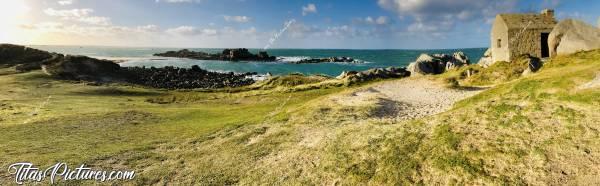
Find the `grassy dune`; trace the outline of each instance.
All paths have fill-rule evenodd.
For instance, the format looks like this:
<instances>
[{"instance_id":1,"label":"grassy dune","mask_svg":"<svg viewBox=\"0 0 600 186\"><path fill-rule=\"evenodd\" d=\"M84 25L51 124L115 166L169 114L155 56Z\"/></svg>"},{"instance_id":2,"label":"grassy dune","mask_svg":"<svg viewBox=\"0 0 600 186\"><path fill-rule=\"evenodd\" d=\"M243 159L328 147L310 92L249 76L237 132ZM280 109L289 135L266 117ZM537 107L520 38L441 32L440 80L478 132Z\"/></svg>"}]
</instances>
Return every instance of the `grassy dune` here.
<instances>
[{"instance_id":1,"label":"grassy dune","mask_svg":"<svg viewBox=\"0 0 600 186\"><path fill-rule=\"evenodd\" d=\"M74 165L84 163L99 167L137 170L138 177L127 184L158 184L171 183L194 184L370 184L374 185L389 184L572 184L592 185L600 183L600 122L600 88L586 88L582 85L591 82L600 72L600 50L553 58L537 73L521 77L511 77L501 81L476 82L468 78L456 78L458 85L494 85L489 90L457 103L451 111L421 119L401 122L373 116L378 100L366 100L362 103L349 106L342 104L354 88L346 88L336 83L331 86L313 85L300 85L306 88L281 89L277 88L245 90L237 93L151 90L122 85L92 86L49 80L39 72L0 75L0 110L0 165L4 167L13 162L30 161L43 166L63 161ZM311 80L293 79L285 82L266 82L271 86L297 87L303 82L316 83ZM13 179L0 169L0 183L9 182ZM450 73L439 76L425 77L443 80L460 73Z\"/></svg>"}]
</instances>

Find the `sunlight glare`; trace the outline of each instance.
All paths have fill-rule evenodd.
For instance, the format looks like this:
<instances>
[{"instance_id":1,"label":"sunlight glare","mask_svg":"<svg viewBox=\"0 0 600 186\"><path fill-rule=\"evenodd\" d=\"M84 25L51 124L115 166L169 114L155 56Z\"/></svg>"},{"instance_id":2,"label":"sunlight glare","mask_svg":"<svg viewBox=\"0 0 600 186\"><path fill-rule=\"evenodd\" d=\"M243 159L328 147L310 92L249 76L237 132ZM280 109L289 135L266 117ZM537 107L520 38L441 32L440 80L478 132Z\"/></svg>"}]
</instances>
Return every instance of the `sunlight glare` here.
<instances>
[{"instance_id":1,"label":"sunlight glare","mask_svg":"<svg viewBox=\"0 0 600 186\"><path fill-rule=\"evenodd\" d=\"M19 33L18 29L18 25L24 24L26 20L28 14L30 10L30 8L24 0L1 0L0 3L0 42L13 42L17 40L21 37L18 33Z\"/></svg>"}]
</instances>

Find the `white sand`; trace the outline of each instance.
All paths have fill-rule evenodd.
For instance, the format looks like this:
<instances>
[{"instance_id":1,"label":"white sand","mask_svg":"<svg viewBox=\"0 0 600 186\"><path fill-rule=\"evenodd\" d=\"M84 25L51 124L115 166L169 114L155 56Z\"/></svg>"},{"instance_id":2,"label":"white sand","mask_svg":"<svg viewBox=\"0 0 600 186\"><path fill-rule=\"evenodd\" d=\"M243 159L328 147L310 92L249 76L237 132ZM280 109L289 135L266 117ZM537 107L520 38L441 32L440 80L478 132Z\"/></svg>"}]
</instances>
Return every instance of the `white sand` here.
<instances>
[{"instance_id":1,"label":"white sand","mask_svg":"<svg viewBox=\"0 0 600 186\"><path fill-rule=\"evenodd\" d=\"M440 113L452 108L453 104L461 100L480 93L484 89L477 89L463 90L447 88L436 82L429 80L424 77L419 78L408 78L399 80L380 83L355 92L348 96L336 99L340 104L349 105L360 104L368 102L373 99L377 100L378 107L373 114L377 117L402 119L403 120L420 118Z\"/></svg>"}]
</instances>

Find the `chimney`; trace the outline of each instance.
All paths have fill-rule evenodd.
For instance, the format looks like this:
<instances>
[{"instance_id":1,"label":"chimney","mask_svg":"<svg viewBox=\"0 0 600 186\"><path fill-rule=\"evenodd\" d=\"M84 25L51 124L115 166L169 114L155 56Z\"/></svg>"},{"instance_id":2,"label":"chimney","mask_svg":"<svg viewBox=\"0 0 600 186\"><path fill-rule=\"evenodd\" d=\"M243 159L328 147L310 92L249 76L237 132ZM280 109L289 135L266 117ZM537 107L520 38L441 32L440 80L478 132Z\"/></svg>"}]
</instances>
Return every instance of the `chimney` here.
<instances>
[{"instance_id":1,"label":"chimney","mask_svg":"<svg viewBox=\"0 0 600 186\"><path fill-rule=\"evenodd\" d=\"M546 17L554 19L554 10L552 9L545 9L541 11L541 15L545 16Z\"/></svg>"}]
</instances>

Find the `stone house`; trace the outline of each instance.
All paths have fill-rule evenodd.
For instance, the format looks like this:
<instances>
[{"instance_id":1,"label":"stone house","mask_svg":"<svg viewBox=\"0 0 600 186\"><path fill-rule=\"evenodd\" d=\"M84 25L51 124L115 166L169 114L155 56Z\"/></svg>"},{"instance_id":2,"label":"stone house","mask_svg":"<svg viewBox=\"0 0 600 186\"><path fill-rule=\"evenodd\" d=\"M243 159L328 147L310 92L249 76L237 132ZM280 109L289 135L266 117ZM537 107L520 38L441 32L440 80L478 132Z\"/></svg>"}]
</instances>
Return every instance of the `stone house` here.
<instances>
[{"instance_id":1,"label":"stone house","mask_svg":"<svg viewBox=\"0 0 600 186\"><path fill-rule=\"evenodd\" d=\"M501 61L510 61L524 54L528 54L534 57L545 58L550 56L548 42L548 37L557 23L553 10L545 9L539 14L501 14L497 15L493 23L491 34L491 50L492 62Z\"/></svg>"}]
</instances>

